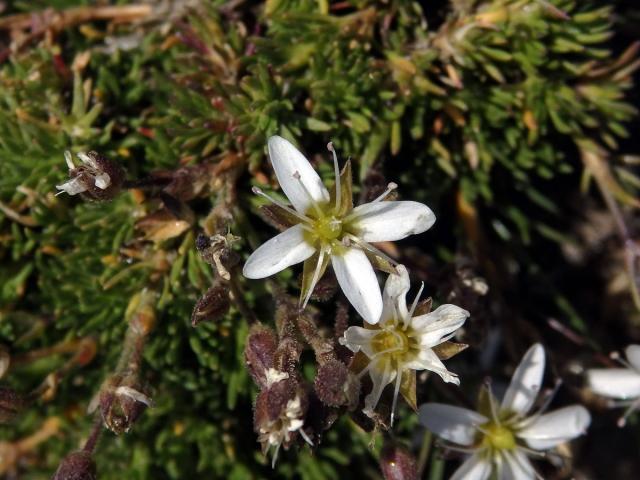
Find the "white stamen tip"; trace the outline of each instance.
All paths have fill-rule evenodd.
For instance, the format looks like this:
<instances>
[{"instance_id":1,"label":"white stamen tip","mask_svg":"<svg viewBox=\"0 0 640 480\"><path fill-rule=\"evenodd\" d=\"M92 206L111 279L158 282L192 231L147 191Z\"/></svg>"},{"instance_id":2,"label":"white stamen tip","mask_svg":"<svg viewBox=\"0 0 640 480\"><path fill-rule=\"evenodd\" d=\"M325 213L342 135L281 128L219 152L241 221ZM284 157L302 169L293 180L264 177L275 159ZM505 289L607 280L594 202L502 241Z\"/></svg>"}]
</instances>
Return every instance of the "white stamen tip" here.
<instances>
[{"instance_id":1,"label":"white stamen tip","mask_svg":"<svg viewBox=\"0 0 640 480\"><path fill-rule=\"evenodd\" d=\"M327 144L327 148L330 152L334 152L334 147L332 142L330 142Z\"/></svg>"},{"instance_id":2,"label":"white stamen tip","mask_svg":"<svg viewBox=\"0 0 640 480\"><path fill-rule=\"evenodd\" d=\"M253 186L252 189L252 193L256 194L257 195L261 195L263 193L261 189L259 187L255 186Z\"/></svg>"},{"instance_id":3,"label":"white stamen tip","mask_svg":"<svg viewBox=\"0 0 640 480\"><path fill-rule=\"evenodd\" d=\"M388 185L388 189L390 190L394 190L399 187L398 186L395 182L390 182Z\"/></svg>"},{"instance_id":4,"label":"white stamen tip","mask_svg":"<svg viewBox=\"0 0 640 480\"><path fill-rule=\"evenodd\" d=\"M619 352L615 351L613 352L611 352L610 355L609 355L612 360L617 360L621 358Z\"/></svg>"},{"instance_id":5,"label":"white stamen tip","mask_svg":"<svg viewBox=\"0 0 640 480\"><path fill-rule=\"evenodd\" d=\"M70 170L75 169L75 165L74 165L71 152L68 150L67 149L64 153L64 157L67 165Z\"/></svg>"}]
</instances>

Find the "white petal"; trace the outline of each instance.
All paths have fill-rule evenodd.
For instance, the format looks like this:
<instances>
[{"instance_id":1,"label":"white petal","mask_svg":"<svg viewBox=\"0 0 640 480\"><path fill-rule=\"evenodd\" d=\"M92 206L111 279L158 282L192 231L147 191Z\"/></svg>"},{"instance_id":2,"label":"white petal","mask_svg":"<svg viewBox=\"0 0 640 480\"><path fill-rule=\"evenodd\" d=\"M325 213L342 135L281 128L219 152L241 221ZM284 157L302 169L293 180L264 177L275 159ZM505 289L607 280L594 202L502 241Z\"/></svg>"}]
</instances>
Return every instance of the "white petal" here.
<instances>
[{"instance_id":1,"label":"white petal","mask_svg":"<svg viewBox=\"0 0 640 480\"><path fill-rule=\"evenodd\" d=\"M291 265L304 261L308 258L315 252L315 248L306 242L304 238L302 225L298 224L277 235L262 245L250 255L243 268L243 275L248 278L253 279L258 279L267 277L280 271Z\"/></svg>"},{"instance_id":2,"label":"white petal","mask_svg":"<svg viewBox=\"0 0 640 480\"><path fill-rule=\"evenodd\" d=\"M625 350L625 354L629 363L637 370L640 372L640 345L629 345Z\"/></svg>"},{"instance_id":3,"label":"white petal","mask_svg":"<svg viewBox=\"0 0 640 480\"><path fill-rule=\"evenodd\" d=\"M84 184L84 183L80 181L80 177L75 177L64 183L60 185L56 185L56 188L62 192L63 191L72 196L86 191L87 189Z\"/></svg>"},{"instance_id":4,"label":"white petal","mask_svg":"<svg viewBox=\"0 0 640 480\"><path fill-rule=\"evenodd\" d=\"M420 423L436 435L446 440L459 445L468 446L472 445L476 439L477 431L476 426L486 423L488 419L479 413L464 408L438 403L428 403L420 406L418 413Z\"/></svg>"},{"instance_id":5,"label":"white petal","mask_svg":"<svg viewBox=\"0 0 640 480\"><path fill-rule=\"evenodd\" d=\"M397 372L392 367L390 361L382 361L376 363L369 371L369 372L373 385L372 391L365 397L365 404L364 413L370 416L375 408L385 387L395 379Z\"/></svg>"},{"instance_id":6,"label":"white petal","mask_svg":"<svg viewBox=\"0 0 640 480\"><path fill-rule=\"evenodd\" d=\"M474 454L465 461L454 473L450 480L487 480L492 472L492 467L491 463L477 454Z\"/></svg>"},{"instance_id":7,"label":"white petal","mask_svg":"<svg viewBox=\"0 0 640 480\"><path fill-rule=\"evenodd\" d=\"M501 465L499 476L499 480L534 480L536 477L535 469L525 454L518 449L511 451L502 451L503 461Z\"/></svg>"},{"instance_id":8,"label":"white petal","mask_svg":"<svg viewBox=\"0 0 640 480\"><path fill-rule=\"evenodd\" d=\"M501 409L506 410L520 414L524 414L528 412L533 404L539 392L541 386L545 365L545 353L541 344L534 344L526 353L515 371L505 395L503 399Z\"/></svg>"},{"instance_id":9,"label":"white petal","mask_svg":"<svg viewBox=\"0 0 640 480\"><path fill-rule=\"evenodd\" d=\"M420 351L417 357L411 361L404 364L404 369L423 370L427 370L438 374L442 379L444 381L448 383L460 384L459 377L448 370L433 350L428 348Z\"/></svg>"},{"instance_id":10,"label":"white petal","mask_svg":"<svg viewBox=\"0 0 640 480\"><path fill-rule=\"evenodd\" d=\"M422 233L431 227L435 221L435 215L426 205L412 201L382 201L364 204L356 207L350 215L353 219L351 223L353 233L364 241L375 242L400 240L414 234Z\"/></svg>"},{"instance_id":11,"label":"white petal","mask_svg":"<svg viewBox=\"0 0 640 480\"><path fill-rule=\"evenodd\" d=\"M351 326L346 331L340 341L340 343L354 352L361 351L371 358L375 353L371 343L374 337L380 333L379 329L373 330L355 326Z\"/></svg>"},{"instance_id":12,"label":"white petal","mask_svg":"<svg viewBox=\"0 0 640 480\"><path fill-rule=\"evenodd\" d=\"M633 398L640 397L640 373L630 369L619 368L615 369L593 369L587 371L587 377L590 389L595 393L606 397L625 400Z\"/></svg>"},{"instance_id":13,"label":"white petal","mask_svg":"<svg viewBox=\"0 0 640 480\"><path fill-rule=\"evenodd\" d=\"M591 421L590 413L583 406L577 405L573 405L542 415L525 428L517 433L518 437L525 440L528 446L536 450L546 450L577 437L585 433Z\"/></svg>"},{"instance_id":14,"label":"white petal","mask_svg":"<svg viewBox=\"0 0 640 480\"><path fill-rule=\"evenodd\" d=\"M268 151L277 178L282 189L297 211L304 214L311 208L313 201L321 203L329 201L329 194L318 175L303 154L299 151L287 140L278 136L274 136L268 139ZM299 179L295 179L296 172L300 175Z\"/></svg>"},{"instance_id":15,"label":"white petal","mask_svg":"<svg viewBox=\"0 0 640 480\"><path fill-rule=\"evenodd\" d=\"M387 278L383 292L383 307L382 320L392 319L395 315L399 315L398 320L404 320L408 315L408 311L406 303L406 296L410 288L410 279L406 268L403 264L396 267L397 274L390 274Z\"/></svg>"},{"instance_id":16,"label":"white petal","mask_svg":"<svg viewBox=\"0 0 640 480\"><path fill-rule=\"evenodd\" d=\"M414 317L411 321L411 325L415 331L420 333L420 345L427 347L431 347L440 344L451 334L461 327L469 316L469 312L457 306L450 304L446 304L439 307L434 311L418 317Z\"/></svg>"},{"instance_id":17,"label":"white petal","mask_svg":"<svg viewBox=\"0 0 640 480\"><path fill-rule=\"evenodd\" d=\"M377 279L374 270L364 252L356 248L347 248L344 252L331 256L332 265L339 284L346 297L363 319L371 324L375 324L379 321L382 311L382 299Z\"/></svg>"}]
</instances>

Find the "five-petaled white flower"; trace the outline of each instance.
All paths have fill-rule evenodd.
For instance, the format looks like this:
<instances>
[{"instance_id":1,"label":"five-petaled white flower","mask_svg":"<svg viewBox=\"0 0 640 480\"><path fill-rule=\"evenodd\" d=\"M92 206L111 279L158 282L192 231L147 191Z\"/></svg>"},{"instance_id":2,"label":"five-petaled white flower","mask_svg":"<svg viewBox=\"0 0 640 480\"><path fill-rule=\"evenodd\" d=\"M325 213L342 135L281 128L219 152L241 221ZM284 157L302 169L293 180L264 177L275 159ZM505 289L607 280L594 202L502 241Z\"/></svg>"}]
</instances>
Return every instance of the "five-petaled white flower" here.
<instances>
[{"instance_id":1,"label":"five-petaled white flower","mask_svg":"<svg viewBox=\"0 0 640 480\"><path fill-rule=\"evenodd\" d=\"M449 447L468 453L469 457L453 475L451 480L487 480L493 473L501 480L521 480L540 478L526 455L542 456L544 452L585 433L590 423L590 414L583 406L575 405L544 414L545 405L537 412L527 416L539 393L545 366L545 355L543 347L536 343L527 352L516 370L500 406L488 390L488 405L481 405L481 413L444 404L432 403L421 405L419 412L420 422L441 438L461 447Z\"/></svg>"},{"instance_id":2,"label":"five-petaled white flower","mask_svg":"<svg viewBox=\"0 0 640 480\"><path fill-rule=\"evenodd\" d=\"M640 345L629 345L625 350L627 362L618 357L615 357L627 368L599 369L592 369L587 371L587 377L590 388L595 393L610 398L616 399L621 401L611 403L611 407L627 407L627 410L618 422L619 426L624 426L629 415L634 411L640 407Z\"/></svg>"},{"instance_id":3,"label":"five-petaled white flower","mask_svg":"<svg viewBox=\"0 0 640 480\"><path fill-rule=\"evenodd\" d=\"M306 306L314 287L322 275L330 260L341 288L358 313L368 322L374 324L378 322L382 311L382 301L378 282L368 255L385 256L369 242L393 241L426 231L435 221L435 215L426 205L411 201L381 201L397 186L391 183L387 190L375 200L354 208L352 202L350 166L340 173L335 152L329 143L329 149L333 152L336 184L331 195L305 157L288 141L275 135L268 140L269 155L277 178L282 189L293 206L293 209L276 200L254 187L254 193L264 196L288 213L289 219L297 223L259 247L249 258L244 266L243 273L247 278L256 279L270 276L294 264L305 261L301 306Z\"/></svg>"},{"instance_id":4,"label":"five-petaled white flower","mask_svg":"<svg viewBox=\"0 0 640 480\"><path fill-rule=\"evenodd\" d=\"M443 305L432 312L413 317L422 289L417 295L409 310L405 299L411 284L408 273L404 265L397 265L398 274L390 274L383 290L383 311L380 322L376 325L365 328L354 326L348 328L339 342L354 352L362 352L368 359L368 364L358 375L369 373L373 383L373 389L365 398L365 413L371 414L376 406L385 387L395 380L395 387L391 417L392 425L397 398L403 378L407 375L415 375L415 370L428 370L436 373L446 382L460 384L457 376L447 370L432 348L450 339L457 329L461 327L469 315L467 311L454 305Z\"/></svg>"}]
</instances>

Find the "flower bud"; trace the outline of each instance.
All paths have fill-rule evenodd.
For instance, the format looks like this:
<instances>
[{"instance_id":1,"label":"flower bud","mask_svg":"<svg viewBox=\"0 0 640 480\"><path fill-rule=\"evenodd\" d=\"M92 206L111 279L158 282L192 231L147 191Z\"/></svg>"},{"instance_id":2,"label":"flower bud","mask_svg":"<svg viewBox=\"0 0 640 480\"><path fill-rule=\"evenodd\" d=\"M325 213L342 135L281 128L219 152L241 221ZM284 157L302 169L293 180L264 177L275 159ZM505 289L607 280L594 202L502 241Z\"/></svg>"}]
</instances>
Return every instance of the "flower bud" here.
<instances>
[{"instance_id":1,"label":"flower bud","mask_svg":"<svg viewBox=\"0 0 640 480\"><path fill-rule=\"evenodd\" d=\"M99 403L101 413L105 427L117 434L127 433L131 427L148 406L152 405L151 399L141 391L137 384L138 383L135 375L128 375L121 379L117 376L111 377L103 386L101 390Z\"/></svg>"},{"instance_id":2,"label":"flower bud","mask_svg":"<svg viewBox=\"0 0 640 480\"><path fill-rule=\"evenodd\" d=\"M70 151L65 151L65 159L69 168L69 174L70 180L55 187L59 190L71 195L81 194L86 200L99 201L112 200L120 191L125 178L124 171L120 165L106 158L95 151L86 152L80 152L76 155L81 162L80 166L75 166Z\"/></svg>"},{"instance_id":3,"label":"flower bud","mask_svg":"<svg viewBox=\"0 0 640 480\"><path fill-rule=\"evenodd\" d=\"M217 234L210 237L200 233L196 240L196 248L204 260L215 267L219 275L226 280L230 280L230 274L228 270L234 267L238 263L240 259L237 253L233 251L232 246L239 238L230 234L224 235Z\"/></svg>"},{"instance_id":4,"label":"flower bud","mask_svg":"<svg viewBox=\"0 0 640 480\"><path fill-rule=\"evenodd\" d=\"M267 385L267 373L273 366L273 362L275 351L277 347L277 338L275 332L270 328L262 324L254 324L251 329L247 338L244 354L247 367L255 383L262 388Z\"/></svg>"},{"instance_id":5,"label":"flower bud","mask_svg":"<svg viewBox=\"0 0 640 480\"><path fill-rule=\"evenodd\" d=\"M85 451L78 451L70 454L65 457L60 464L51 480L94 480L97 478L96 473L96 467L94 462L90 453Z\"/></svg>"},{"instance_id":6,"label":"flower bud","mask_svg":"<svg viewBox=\"0 0 640 480\"><path fill-rule=\"evenodd\" d=\"M385 480L419 480L416 461L414 457L404 446L394 443L389 442L384 444L380 458L380 466Z\"/></svg>"},{"instance_id":7,"label":"flower bud","mask_svg":"<svg viewBox=\"0 0 640 480\"><path fill-rule=\"evenodd\" d=\"M26 405L27 401L23 396L12 389L7 387L0 387L0 424L4 424L13 420L23 409Z\"/></svg>"},{"instance_id":8,"label":"flower bud","mask_svg":"<svg viewBox=\"0 0 640 480\"><path fill-rule=\"evenodd\" d=\"M314 389L319 399L328 406L337 407L345 405L355 408L358 402L360 390L360 383L356 376L349 371L345 364L337 360L330 360L320 366L314 382Z\"/></svg>"},{"instance_id":9,"label":"flower bud","mask_svg":"<svg viewBox=\"0 0 640 480\"><path fill-rule=\"evenodd\" d=\"M194 307L191 318L192 326L197 326L200 322L205 321L213 322L222 318L228 311L230 306L229 289L227 285L218 282L206 291L203 296L199 299Z\"/></svg>"}]
</instances>

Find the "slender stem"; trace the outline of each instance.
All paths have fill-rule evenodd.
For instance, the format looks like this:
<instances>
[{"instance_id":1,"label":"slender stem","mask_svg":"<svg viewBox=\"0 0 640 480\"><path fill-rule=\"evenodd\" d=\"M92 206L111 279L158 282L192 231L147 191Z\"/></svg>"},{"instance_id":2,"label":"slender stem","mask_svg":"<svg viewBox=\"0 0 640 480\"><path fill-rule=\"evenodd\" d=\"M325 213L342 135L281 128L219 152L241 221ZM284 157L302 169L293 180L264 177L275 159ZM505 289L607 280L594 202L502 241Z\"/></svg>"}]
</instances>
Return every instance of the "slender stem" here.
<instances>
[{"instance_id":1,"label":"slender stem","mask_svg":"<svg viewBox=\"0 0 640 480\"><path fill-rule=\"evenodd\" d=\"M418 466L417 464L418 472L418 478L422 478L429 456L431 449L433 437L429 430L425 429L422 443L418 457Z\"/></svg>"},{"instance_id":2,"label":"slender stem","mask_svg":"<svg viewBox=\"0 0 640 480\"><path fill-rule=\"evenodd\" d=\"M91 432L82 450L89 453L93 453L102 431L102 419L99 413L95 417Z\"/></svg>"}]
</instances>

